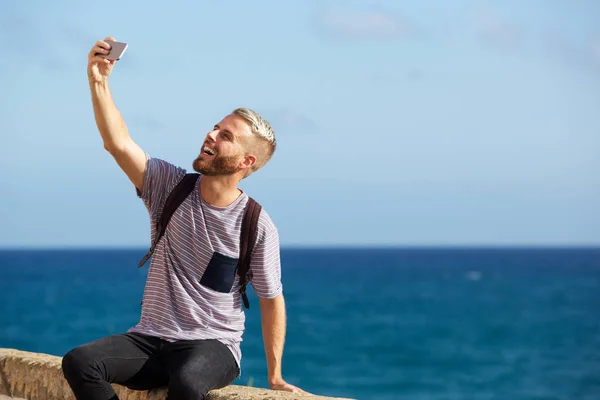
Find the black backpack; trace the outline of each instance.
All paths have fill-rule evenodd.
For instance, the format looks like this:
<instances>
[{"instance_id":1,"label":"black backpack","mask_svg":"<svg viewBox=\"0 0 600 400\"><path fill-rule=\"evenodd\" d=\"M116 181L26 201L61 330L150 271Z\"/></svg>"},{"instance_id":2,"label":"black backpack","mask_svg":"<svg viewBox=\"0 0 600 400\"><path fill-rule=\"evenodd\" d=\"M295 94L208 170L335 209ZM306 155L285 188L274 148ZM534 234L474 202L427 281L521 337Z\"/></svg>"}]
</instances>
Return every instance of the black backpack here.
<instances>
[{"instance_id":1,"label":"black backpack","mask_svg":"<svg viewBox=\"0 0 600 400\"><path fill-rule=\"evenodd\" d=\"M260 204L249 196L242 223L240 239L240 252L237 267L237 273L240 277L240 292L245 307L249 309L249 302L246 293L246 288L248 281L247 274L250 268L251 256L252 252L257 236L257 227L260 214L262 208ZM145 263L152 255L158 242L164 234L168 223L171 217L180 204L184 201L194 188L197 180L200 175L196 173L188 173L183 178L170 193L163 208L161 216L157 223L156 230L157 234L148 252L139 262L138 267L142 267Z\"/></svg>"}]
</instances>

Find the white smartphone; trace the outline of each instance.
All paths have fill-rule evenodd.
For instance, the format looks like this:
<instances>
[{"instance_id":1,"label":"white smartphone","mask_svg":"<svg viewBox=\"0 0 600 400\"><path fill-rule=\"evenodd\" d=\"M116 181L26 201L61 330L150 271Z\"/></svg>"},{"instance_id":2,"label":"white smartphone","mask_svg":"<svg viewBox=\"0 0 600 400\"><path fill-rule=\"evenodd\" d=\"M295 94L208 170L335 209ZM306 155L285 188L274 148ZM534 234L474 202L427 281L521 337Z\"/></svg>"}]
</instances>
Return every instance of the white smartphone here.
<instances>
[{"instance_id":1,"label":"white smartphone","mask_svg":"<svg viewBox=\"0 0 600 400\"><path fill-rule=\"evenodd\" d=\"M119 42L112 42L111 41L107 42L111 47L111 48L108 54L104 55L105 54L100 54L98 55L102 57L111 60L118 60L122 57L126 50L128 46L127 43Z\"/></svg>"}]
</instances>

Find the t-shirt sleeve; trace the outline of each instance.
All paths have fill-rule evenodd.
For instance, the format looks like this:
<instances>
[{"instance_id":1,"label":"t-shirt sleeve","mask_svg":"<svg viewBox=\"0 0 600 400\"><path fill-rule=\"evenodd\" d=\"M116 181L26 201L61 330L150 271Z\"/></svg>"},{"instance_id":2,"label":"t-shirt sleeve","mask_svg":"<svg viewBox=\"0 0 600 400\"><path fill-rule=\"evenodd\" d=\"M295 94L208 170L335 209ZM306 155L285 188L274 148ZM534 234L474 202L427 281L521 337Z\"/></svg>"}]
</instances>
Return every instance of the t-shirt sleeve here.
<instances>
[{"instance_id":1,"label":"t-shirt sleeve","mask_svg":"<svg viewBox=\"0 0 600 400\"><path fill-rule=\"evenodd\" d=\"M268 220L263 229L263 233L261 236L259 230L259 237L254 249L250 267L251 274L250 282L254 291L259 298L270 299L276 297L282 293L280 250L279 236L276 227Z\"/></svg>"},{"instance_id":2,"label":"t-shirt sleeve","mask_svg":"<svg viewBox=\"0 0 600 400\"><path fill-rule=\"evenodd\" d=\"M169 194L186 173L186 170L169 163L163 160L146 155L146 169L144 175L143 187L140 190L136 187L136 193L138 197L142 199L150 215L153 227L157 220Z\"/></svg>"}]
</instances>

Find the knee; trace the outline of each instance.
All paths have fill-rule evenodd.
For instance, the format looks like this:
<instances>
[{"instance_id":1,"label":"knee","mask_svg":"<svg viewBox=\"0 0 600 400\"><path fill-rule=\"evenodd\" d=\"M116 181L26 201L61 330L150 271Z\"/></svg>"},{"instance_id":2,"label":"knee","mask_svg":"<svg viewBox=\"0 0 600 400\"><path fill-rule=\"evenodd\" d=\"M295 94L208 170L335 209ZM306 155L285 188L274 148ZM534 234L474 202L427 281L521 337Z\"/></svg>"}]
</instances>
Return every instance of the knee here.
<instances>
[{"instance_id":1,"label":"knee","mask_svg":"<svg viewBox=\"0 0 600 400\"><path fill-rule=\"evenodd\" d=\"M62 359L62 369L65 379L70 382L73 380L83 376L83 375L88 374L93 367L95 362L93 356L85 346L80 346L69 351Z\"/></svg>"}]
</instances>

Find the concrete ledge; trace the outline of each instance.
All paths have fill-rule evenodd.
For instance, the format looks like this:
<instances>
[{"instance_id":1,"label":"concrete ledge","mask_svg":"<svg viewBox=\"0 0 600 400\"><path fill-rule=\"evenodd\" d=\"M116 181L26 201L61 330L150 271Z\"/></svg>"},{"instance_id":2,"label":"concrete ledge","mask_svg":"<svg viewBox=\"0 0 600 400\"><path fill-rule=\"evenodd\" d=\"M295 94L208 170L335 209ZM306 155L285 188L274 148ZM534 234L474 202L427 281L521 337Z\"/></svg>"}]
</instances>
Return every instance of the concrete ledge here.
<instances>
[{"instance_id":1,"label":"concrete ledge","mask_svg":"<svg viewBox=\"0 0 600 400\"><path fill-rule=\"evenodd\" d=\"M0 400L5 394L9 398L20 398L30 400L75 400L70 388L64 378L61 369L62 358L46 354L28 352L12 349L0 349ZM307 395L302 395L243 386L232 385L225 388L209 392L208 400L239 400L243 399L256 400L300 399L305 400L318 400L335 399L330 397ZM149 391L134 391L113 383L114 388L121 400L164 400L166 396L166 389L160 389ZM335 398L339 400L351 400L349 399Z\"/></svg>"}]
</instances>

